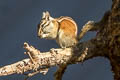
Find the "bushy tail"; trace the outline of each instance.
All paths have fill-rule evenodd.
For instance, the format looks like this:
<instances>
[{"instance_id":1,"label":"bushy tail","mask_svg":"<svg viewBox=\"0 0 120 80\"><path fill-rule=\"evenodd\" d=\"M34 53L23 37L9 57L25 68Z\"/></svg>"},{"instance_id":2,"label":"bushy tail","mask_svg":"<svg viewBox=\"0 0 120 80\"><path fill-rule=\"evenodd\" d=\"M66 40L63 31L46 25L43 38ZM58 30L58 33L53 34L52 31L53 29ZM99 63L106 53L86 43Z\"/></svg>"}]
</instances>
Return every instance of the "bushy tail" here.
<instances>
[{"instance_id":1,"label":"bushy tail","mask_svg":"<svg viewBox=\"0 0 120 80\"><path fill-rule=\"evenodd\" d=\"M95 25L94 21L88 21L83 27L80 32L78 36L78 40L79 42L88 31L93 31L93 28Z\"/></svg>"}]
</instances>

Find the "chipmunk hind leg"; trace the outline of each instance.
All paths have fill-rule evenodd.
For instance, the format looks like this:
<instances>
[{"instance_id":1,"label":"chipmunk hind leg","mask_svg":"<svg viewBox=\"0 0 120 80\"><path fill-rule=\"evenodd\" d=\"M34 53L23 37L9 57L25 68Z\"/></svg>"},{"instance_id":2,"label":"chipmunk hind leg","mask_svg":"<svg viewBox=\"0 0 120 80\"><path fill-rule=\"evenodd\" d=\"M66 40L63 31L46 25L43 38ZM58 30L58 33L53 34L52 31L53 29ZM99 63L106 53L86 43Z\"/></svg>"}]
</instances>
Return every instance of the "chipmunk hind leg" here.
<instances>
[{"instance_id":1,"label":"chipmunk hind leg","mask_svg":"<svg viewBox=\"0 0 120 80\"><path fill-rule=\"evenodd\" d=\"M77 42L76 38L69 35L70 36L64 35L63 38L58 42L60 42L60 46L63 48L66 48L74 46Z\"/></svg>"}]
</instances>

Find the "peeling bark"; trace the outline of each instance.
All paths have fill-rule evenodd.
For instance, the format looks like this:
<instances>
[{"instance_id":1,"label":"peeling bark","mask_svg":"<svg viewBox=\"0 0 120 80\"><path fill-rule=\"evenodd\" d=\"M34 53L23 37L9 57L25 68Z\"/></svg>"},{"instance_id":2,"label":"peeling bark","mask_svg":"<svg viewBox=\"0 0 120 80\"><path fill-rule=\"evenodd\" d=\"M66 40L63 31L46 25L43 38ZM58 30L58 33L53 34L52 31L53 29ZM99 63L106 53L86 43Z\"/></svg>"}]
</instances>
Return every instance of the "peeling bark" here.
<instances>
[{"instance_id":1,"label":"peeling bark","mask_svg":"<svg viewBox=\"0 0 120 80\"><path fill-rule=\"evenodd\" d=\"M22 74L27 71L33 70L34 71L38 71L42 73L43 71L44 70L50 67L51 67L63 64L67 62L71 57L73 57L69 63L70 64L75 64L75 63L83 61L85 57L87 60L87 56L86 52L83 52L87 50L81 47L81 52L79 52L77 48L74 49L76 49L75 51L76 55L74 56L72 56L73 54L74 53L72 48L60 49L55 49L51 50L48 52L41 52L33 47L34 46L30 46L26 43L24 43L24 48L27 50L26 55L29 52L32 57L32 59L30 58L22 60L13 64L8 65L0 68L0 76L4 76L17 73L18 74ZM85 46L86 45L86 48L87 46L86 44L89 42L87 42L87 43L82 45ZM90 53L89 50L93 49L92 48L86 51Z\"/></svg>"}]
</instances>

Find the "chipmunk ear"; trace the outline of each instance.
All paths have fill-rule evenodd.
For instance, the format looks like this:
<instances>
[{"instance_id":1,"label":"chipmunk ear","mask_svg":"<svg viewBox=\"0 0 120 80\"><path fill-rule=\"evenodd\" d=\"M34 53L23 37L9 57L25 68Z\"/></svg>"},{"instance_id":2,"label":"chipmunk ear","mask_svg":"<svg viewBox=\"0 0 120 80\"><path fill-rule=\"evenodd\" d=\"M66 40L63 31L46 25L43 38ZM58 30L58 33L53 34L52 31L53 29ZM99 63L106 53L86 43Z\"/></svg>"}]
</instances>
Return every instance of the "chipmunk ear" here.
<instances>
[{"instance_id":1,"label":"chipmunk ear","mask_svg":"<svg viewBox=\"0 0 120 80\"><path fill-rule=\"evenodd\" d=\"M46 16L50 16L50 13L47 11L45 12Z\"/></svg>"},{"instance_id":2,"label":"chipmunk ear","mask_svg":"<svg viewBox=\"0 0 120 80\"><path fill-rule=\"evenodd\" d=\"M53 20L53 18L51 17L49 12L47 10L45 13L47 21L48 20Z\"/></svg>"},{"instance_id":3,"label":"chipmunk ear","mask_svg":"<svg viewBox=\"0 0 120 80\"><path fill-rule=\"evenodd\" d=\"M49 12L47 11L45 12L43 12L42 18L43 18L47 20L53 20L53 18L51 17Z\"/></svg>"},{"instance_id":4,"label":"chipmunk ear","mask_svg":"<svg viewBox=\"0 0 120 80\"><path fill-rule=\"evenodd\" d=\"M46 17L46 20L50 20L50 14L47 10L45 13Z\"/></svg>"},{"instance_id":5,"label":"chipmunk ear","mask_svg":"<svg viewBox=\"0 0 120 80\"><path fill-rule=\"evenodd\" d=\"M46 15L44 11L42 17L43 18L45 18Z\"/></svg>"},{"instance_id":6,"label":"chipmunk ear","mask_svg":"<svg viewBox=\"0 0 120 80\"><path fill-rule=\"evenodd\" d=\"M45 20L49 20L50 14L47 10L46 12L43 12L42 18L47 19Z\"/></svg>"}]
</instances>

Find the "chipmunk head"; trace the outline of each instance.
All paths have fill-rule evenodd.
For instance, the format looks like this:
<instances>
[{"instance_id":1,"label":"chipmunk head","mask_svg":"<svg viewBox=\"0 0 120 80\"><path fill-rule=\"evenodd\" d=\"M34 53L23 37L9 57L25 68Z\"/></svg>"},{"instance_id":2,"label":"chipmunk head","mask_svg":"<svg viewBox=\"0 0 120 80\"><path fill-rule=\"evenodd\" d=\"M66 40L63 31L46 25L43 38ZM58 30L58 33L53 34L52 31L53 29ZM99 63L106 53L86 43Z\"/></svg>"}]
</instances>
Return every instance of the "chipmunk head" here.
<instances>
[{"instance_id":1,"label":"chipmunk head","mask_svg":"<svg viewBox=\"0 0 120 80\"><path fill-rule=\"evenodd\" d=\"M38 24L38 30L37 34L38 32L38 37L43 38L51 39L55 39L57 36L58 28L58 24L56 20L50 16L49 12L47 11L45 12L43 12L42 18L40 22L40 24Z\"/></svg>"}]
</instances>

